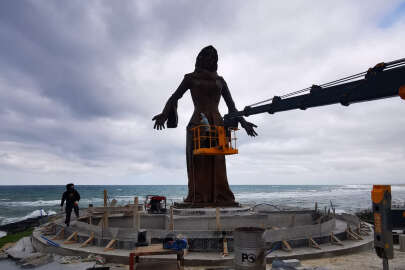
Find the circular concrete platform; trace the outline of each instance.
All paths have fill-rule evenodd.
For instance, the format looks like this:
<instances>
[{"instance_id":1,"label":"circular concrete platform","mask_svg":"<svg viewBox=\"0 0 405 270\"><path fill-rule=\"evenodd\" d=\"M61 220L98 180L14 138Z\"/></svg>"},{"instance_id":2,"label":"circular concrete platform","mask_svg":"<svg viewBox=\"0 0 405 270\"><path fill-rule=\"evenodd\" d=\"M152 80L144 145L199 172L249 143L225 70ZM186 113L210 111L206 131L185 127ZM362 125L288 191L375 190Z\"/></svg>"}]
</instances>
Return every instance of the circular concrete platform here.
<instances>
[{"instance_id":1,"label":"circular concrete platform","mask_svg":"<svg viewBox=\"0 0 405 270\"><path fill-rule=\"evenodd\" d=\"M287 239L292 248L292 252L277 250L267 256L267 262L271 262L275 258L291 258L304 259L345 254L371 248L373 241L372 226L365 224L367 235L362 235L360 240L349 240L346 230L349 226L354 230L359 225L357 217L347 214L337 215L331 220L321 223L299 226L294 225L298 220L298 215L283 217L286 213L271 214L271 220L279 223L285 219L287 227L268 227L264 236L269 249L273 243ZM46 224L36 229L33 233L33 246L40 251L56 253L62 255L70 255L87 256L91 254L97 254L105 257L108 261L120 263L128 263L129 252L134 249L134 244L136 233L132 228L108 228L109 236L103 233L102 227L89 224L79 221L73 221L71 227L65 228L61 223L61 219L54 222L55 232L64 228L63 240L54 240L59 246L49 245L47 241L41 237ZM227 256L223 257L221 253L223 247L218 242L222 243L224 236L228 242L228 248L232 251L233 240L232 232L224 234L219 231L192 231L184 229L174 231L188 237L190 248L200 252L189 251L185 258L186 265L193 266L211 266L232 265L233 259L232 252ZM217 209L202 209L203 215L194 216L190 215L178 216L176 222L180 222L183 219L187 220L194 219L199 222L203 217L216 219L212 215ZM247 208L225 209L230 211L229 217L238 217L246 221L251 217ZM142 257L141 261L176 260L170 256L157 256L149 257ZM215 247L216 252L203 252L208 240L213 243L217 243ZM149 231L159 239L166 234L167 230L154 229ZM81 243L85 241L91 233L97 236L89 246L81 247ZM116 249L106 251L105 247L112 238L117 239ZM331 233L336 237L341 240L343 245L334 245L330 243ZM74 232L78 233L77 241L65 242L66 238ZM312 248L308 246L310 237L319 244L320 249ZM304 211L300 213L306 219L310 218L311 214ZM310 235L311 229L314 229L314 234ZM242 210L239 214L232 212ZM223 213L224 219L228 213ZM290 224L290 219L295 222ZM119 239L120 235L125 238ZM100 232L95 231L97 227ZM50 238L54 236L44 236Z\"/></svg>"},{"instance_id":2,"label":"circular concrete platform","mask_svg":"<svg viewBox=\"0 0 405 270\"><path fill-rule=\"evenodd\" d=\"M217 212L217 208L221 216L226 215L232 215L249 214L249 212L251 208L246 206L242 206L240 207L229 207L207 208L173 208L173 213L174 215L183 216L216 216Z\"/></svg>"},{"instance_id":3,"label":"circular concrete platform","mask_svg":"<svg viewBox=\"0 0 405 270\"><path fill-rule=\"evenodd\" d=\"M298 247L289 252L281 250L277 250L268 255L266 258L267 263L271 263L275 258L282 259L289 259L293 258L300 259L308 259L341 255L348 254L365 250L371 249L373 245L373 234L371 232L361 240L342 240L343 246L326 243L319 245L320 249L316 249L308 247ZM128 264L129 258L130 250L117 249L108 251L105 251L104 248L96 246L80 247L81 243L65 244L63 240L53 240L61 247L56 247L49 245L42 237L41 227L33 231L33 245L37 251L44 252L55 253L61 255L79 256L86 257L90 254L95 254L103 256L110 262ZM229 253L229 255L224 257L220 252L209 252L205 253L199 252L188 252L185 256L185 266L231 266L233 263L233 253ZM163 256L149 256L141 257L140 262L144 262L175 261L177 257L169 255Z\"/></svg>"}]
</instances>

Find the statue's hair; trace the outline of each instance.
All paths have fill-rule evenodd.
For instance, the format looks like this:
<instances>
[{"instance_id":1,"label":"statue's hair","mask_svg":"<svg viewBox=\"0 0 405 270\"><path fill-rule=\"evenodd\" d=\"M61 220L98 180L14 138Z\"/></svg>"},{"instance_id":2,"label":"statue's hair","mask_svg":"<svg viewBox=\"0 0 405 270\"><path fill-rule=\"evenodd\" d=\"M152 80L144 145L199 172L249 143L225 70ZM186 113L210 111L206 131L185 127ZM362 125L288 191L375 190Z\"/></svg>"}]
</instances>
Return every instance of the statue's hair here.
<instances>
[{"instance_id":1,"label":"statue's hair","mask_svg":"<svg viewBox=\"0 0 405 270\"><path fill-rule=\"evenodd\" d=\"M199 53L196 59L196 62L195 67L200 69L204 69L212 72L216 72L217 70L218 64L217 66L218 58L217 50L211 45L208 46L203 48Z\"/></svg>"}]
</instances>

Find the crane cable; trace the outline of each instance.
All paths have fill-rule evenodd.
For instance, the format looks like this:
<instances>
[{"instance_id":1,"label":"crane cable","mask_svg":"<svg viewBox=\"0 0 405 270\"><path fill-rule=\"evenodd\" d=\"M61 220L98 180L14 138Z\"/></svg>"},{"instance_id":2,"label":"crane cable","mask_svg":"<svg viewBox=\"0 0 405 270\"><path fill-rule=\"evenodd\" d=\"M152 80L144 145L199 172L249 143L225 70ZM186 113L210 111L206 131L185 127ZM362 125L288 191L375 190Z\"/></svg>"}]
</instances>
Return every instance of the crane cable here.
<instances>
[{"instance_id":1,"label":"crane cable","mask_svg":"<svg viewBox=\"0 0 405 270\"><path fill-rule=\"evenodd\" d=\"M346 82L355 80L365 76L367 74L367 70L366 72L362 72L357 74L346 77L333 81L320 85L320 87L329 87L338 85ZM403 66L405 66L405 58L403 58L401 59L386 63L381 63L384 64L383 70L389 70ZM282 99L294 96L298 94L304 93L311 90L312 87L307 87L307 88L292 92L286 94L282 96L279 97ZM247 107L251 107L266 103L273 100L273 98L270 98L265 100L257 102L247 106Z\"/></svg>"}]
</instances>

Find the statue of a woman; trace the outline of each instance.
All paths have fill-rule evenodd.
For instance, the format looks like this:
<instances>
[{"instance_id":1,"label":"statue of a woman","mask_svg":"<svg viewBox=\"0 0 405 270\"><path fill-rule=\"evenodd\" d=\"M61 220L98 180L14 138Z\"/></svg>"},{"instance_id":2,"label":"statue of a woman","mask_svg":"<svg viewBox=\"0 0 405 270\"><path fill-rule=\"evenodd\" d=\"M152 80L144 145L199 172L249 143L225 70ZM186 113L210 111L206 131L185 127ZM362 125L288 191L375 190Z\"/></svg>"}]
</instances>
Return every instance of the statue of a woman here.
<instances>
[{"instance_id":1,"label":"statue of a woman","mask_svg":"<svg viewBox=\"0 0 405 270\"><path fill-rule=\"evenodd\" d=\"M221 95L224 99L228 108L229 112L235 112L236 108L225 80L217 74L217 69L218 55L216 49L212 46L207 46L201 50L197 57L194 72L185 75L183 80L177 89L168 100L161 114L155 116L151 119L155 121L154 128L160 130L165 128L165 122L168 121L168 127L177 127L177 102L189 88L194 106L194 112L187 127L186 155L187 159L188 185L188 195L185 201L196 204L213 205L232 205L236 202L234 196L228 185L226 170L225 156L205 156L193 155L193 144L191 128L201 124L201 112L205 115L210 125L223 126L223 119L219 112L218 107ZM253 128L257 126L240 117L239 121L241 125L246 131L248 135L253 136L258 135Z\"/></svg>"}]
</instances>

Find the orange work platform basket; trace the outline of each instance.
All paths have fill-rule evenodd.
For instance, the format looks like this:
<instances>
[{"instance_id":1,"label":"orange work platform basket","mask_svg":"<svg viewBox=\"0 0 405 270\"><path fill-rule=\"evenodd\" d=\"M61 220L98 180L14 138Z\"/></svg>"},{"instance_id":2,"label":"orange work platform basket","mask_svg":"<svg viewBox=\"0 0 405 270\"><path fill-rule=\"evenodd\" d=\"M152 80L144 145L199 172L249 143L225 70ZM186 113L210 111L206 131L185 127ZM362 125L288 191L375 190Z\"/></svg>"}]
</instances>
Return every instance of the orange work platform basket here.
<instances>
[{"instance_id":1,"label":"orange work platform basket","mask_svg":"<svg viewBox=\"0 0 405 270\"><path fill-rule=\"evenodd\" d=\"M236 132L237 128L227 128L226 130L224 126L201 125L191 128L191 130L193 133L193 143L194 147L193 152L194 155L227 155L238 154L238 150L236 147Z\"/></svg>"}]
</instances>

